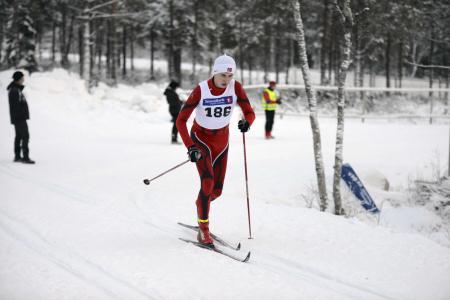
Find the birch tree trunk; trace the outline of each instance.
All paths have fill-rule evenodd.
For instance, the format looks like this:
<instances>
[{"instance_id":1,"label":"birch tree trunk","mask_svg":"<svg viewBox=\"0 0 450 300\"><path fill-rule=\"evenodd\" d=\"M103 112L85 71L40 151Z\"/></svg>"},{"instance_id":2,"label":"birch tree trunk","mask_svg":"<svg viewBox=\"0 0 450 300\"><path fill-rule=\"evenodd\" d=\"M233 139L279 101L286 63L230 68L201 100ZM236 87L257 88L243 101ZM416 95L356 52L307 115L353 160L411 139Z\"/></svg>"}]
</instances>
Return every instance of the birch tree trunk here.
<instances>
[{"instance_id":1,"label":"birch tree trunk","mask_svg":"<svg viewBox=\"0 0 450 300\"><path fill-rule=\"evenodd\" d=\"M316 175L317 173L318 188L320 200L320 210L325 211L327 207L328 199L326 188L325 176L322 156L320 131L317 113L317 104L315 91L312 86L310 73L306 51L305 39L302 19L301 16L301 9L299 0L291 0L294 10L294 14L297 30L297 40L299 48L299 56L308 102L313 139Z\"/></svg>"},{"instance_id":2,"label":"birch tree trunk","mask_svg":"<svg viewBox=\"0 0 450 300\"><path fill-rule=\"evenodd\" d=\"M342 207L342 202L340 189L341 173L343 158L343 147L344 127L345 91L345 83L348 69L351 62L350 54L351 50L351 36L353 21L351 9L349 4L350 0L342 0L343 4L342 11L339 7L337 1L339 0L334 0L336 8L339 11L344 31L344 35L343 37L344 41L343 58L339 68L337 85L338 87L337 116L337 129L336 134L335 157L333 188L333 195L335 207L335 214L340 215L344 214L344 210Z\"/></svg>"}]
</instances>

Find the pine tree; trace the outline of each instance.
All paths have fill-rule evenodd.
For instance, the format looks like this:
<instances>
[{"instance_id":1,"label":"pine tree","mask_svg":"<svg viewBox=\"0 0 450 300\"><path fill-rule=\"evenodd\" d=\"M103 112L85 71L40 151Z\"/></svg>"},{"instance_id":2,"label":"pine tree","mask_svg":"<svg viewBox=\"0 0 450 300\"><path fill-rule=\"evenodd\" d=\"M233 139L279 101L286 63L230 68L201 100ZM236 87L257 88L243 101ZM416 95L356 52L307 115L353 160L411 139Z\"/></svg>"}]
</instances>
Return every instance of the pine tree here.
<instances>
[{"instance_id":1,"label":"pine tree","mask_svg":"<svg viewBox=\"0 0 450 300\"><path fill-rule=\"evenodd\" d=\"M34 22L30 15L29 4L30 1L20 0L22 1L15 1L9 9L10 11L7 23L6 36L6 53L4 58L6 67L24 68L31 73L35 71L39 68L35 57L36 43L36 31L34 27Z\"/></svg>"}]
</instances>

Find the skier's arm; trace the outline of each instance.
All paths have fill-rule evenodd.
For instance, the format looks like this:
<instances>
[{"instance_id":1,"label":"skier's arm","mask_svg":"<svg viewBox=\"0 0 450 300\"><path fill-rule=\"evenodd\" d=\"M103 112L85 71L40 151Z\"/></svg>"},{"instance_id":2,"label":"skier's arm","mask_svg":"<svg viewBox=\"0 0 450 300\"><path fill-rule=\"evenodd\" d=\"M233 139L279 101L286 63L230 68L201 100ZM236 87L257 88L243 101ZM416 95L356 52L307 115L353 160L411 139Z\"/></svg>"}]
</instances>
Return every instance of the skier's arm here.
<instances>
[{"instance_id":1,"label":"skier's arm","mask_svg":"<svg viewBox=\"0 0 450 300\"><path fill-rule=\"evenodd\" d=\"M183 106L180 112L176 121L176 125L183 142L187 148L194 145L194 143L190 137L187 127L187 122L191 114L198 104L200 100L201 94L200 86L197 86L192 92Z\"/></svg>"},{"instance_id":2,"label":"skier's arm","mask_svg":"<svg viewBox=\"0 0 450 300\"><path fill-rule=\"evenodd\" d=\"M240 83L236 81L235 86L235 90L237 97L237 104L240 106L245 118L249 123L251 125L255 119L255 114L252 108L247 95L245 91Z\"/></svg>"}]
</instances>

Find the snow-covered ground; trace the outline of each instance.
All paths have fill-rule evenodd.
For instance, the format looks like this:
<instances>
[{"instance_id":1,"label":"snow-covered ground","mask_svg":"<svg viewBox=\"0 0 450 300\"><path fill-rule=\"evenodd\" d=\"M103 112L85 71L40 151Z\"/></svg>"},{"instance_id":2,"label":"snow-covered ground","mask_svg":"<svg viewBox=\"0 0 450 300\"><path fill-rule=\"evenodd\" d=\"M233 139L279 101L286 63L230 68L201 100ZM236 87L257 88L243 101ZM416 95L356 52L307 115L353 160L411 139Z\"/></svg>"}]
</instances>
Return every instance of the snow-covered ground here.
<instances>
[{"instance_id":1,"label":"snow-covered ground","mask_svg":"<svg viewBox=\"0 0 450 300\"><path fill-rule=\"evenodd\" d=\"M194 203L199 183L194 165L188 164L145 186L141 179L152 177L186 159L185 147L170 144L170 118L162 91L164 87L148 84L131 87L123 85L113 88L101 85L90 96L76 75L58 69L27 78L26 91L30 108L31 157L37 161L36 166L12 163L13 128L9 123L8 106L5 88L13 71L1 72L0 135L0 299L250 299L450 299L450 240L446 222L425 206L414 205L408 192L412 179L433 180L437 170L445 171L448 157L448 125L346 121L344 159L351 164L364 180L372 196L382 211L379 217L364 214L351 194L343 193L350 217L340 217L318 211L314 193L315 179L311 131L308 118L286 116L275 121L275 140L263 140L264 118L259 114L247 137L247 151L253 240L248 239L247 217L241 134L235 129L239 115L236 111L232 125L228 169L223 196L211 205L211 230L232 241L242 241L243 251L252 250L251 262L244 264L182 242L178 238L194 238L194 233L177 225L177 221L194 224L196 211ZM336 120L320 119L329 192L331 188ZM384 191L373 179L384 177L389 181L390 191Z\"/></svg>"}]
</instances>

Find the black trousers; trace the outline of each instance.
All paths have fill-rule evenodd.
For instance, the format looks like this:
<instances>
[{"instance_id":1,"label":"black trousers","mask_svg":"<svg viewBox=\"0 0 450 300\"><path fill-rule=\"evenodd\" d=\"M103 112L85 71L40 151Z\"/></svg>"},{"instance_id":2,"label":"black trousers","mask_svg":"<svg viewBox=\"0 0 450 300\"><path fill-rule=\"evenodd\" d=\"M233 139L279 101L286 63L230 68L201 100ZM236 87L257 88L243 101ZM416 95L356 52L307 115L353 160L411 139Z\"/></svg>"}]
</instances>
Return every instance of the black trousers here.
<instances>
[{"instance_id":1,"label":"black trousers","mask_svg":"<svg viewBox=\"0 0 450 300\"><path fill-rule=\"evenodd\" d=\"M173 126L172 129L172 142L176 142L177 140L178 134L178 130L176 126L176 122L179 112L170 112L170 113L172 117Z\"/></svg>"},{"instance_id":2,"label":"black trousers","mask_svg":"<svg viewBox=\"0 0 450 300\"><path fill-rule=\"evenodd\" d=\"M273 127L274 120L275 114L275 110L265 110L266 121L265 126L265 131L267 132L271 132Z\"/></svg>"},{"instance_id":3,"label":"black trousers","mask_svg":"<svg viewBox=\"0 0 450 300\"><path fill-rule=\"evenodd\" d=\"M23 158L29 158L29 150L28 146L29 138L29 133L28 126L26 121L21 121L14 124L15 130L14 150L15 154L16 157L20 157L20 155L21 149L23 154Z\"/></svg>"}]
</instances>

